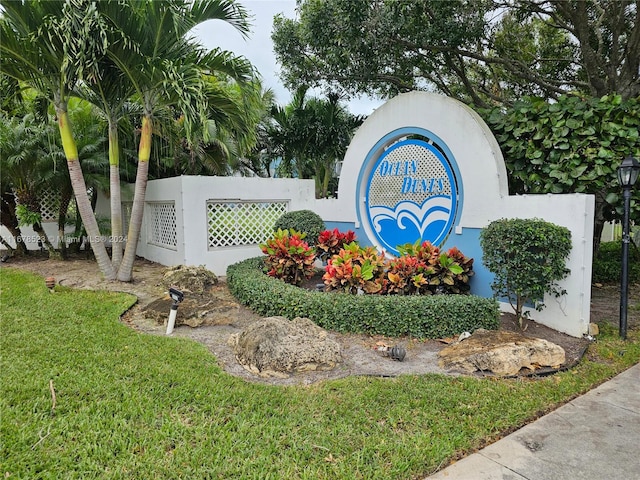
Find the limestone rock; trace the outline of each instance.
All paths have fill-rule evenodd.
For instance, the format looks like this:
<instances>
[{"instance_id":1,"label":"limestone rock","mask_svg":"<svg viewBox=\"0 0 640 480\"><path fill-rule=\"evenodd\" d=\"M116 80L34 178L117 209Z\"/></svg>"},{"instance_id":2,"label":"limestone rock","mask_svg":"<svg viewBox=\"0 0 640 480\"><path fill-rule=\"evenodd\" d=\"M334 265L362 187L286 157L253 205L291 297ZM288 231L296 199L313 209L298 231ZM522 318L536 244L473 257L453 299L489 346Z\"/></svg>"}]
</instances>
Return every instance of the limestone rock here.
<instances>
[{"instance_id":1,"label":"limestone rock","mask_svg":"<svg viewBox=\"0 0 640 480\"><path fill-rule=\"evenodd\" d=\"M154 301L142 309L144 317L153 321L158 324L162 324L167 322L173 301L168 296ZM202 318L198 319L198 305L192 298L186 297L184 301L180 304L176 318L175 326L188 325L194 327L202 325Z\"/></svg>"},{"instance_id":2,"label":"limestone rock","mask_svg":"<svg viewBox=\"0 0 640 480\"><path fill-rule=\"evenodd\" d=\"M268 317L260 320L247 327L243 332L231 336L229 342L239 363L250 372L265 377L288 377L291 373L298 372L321 370L330 370L342 360L340 344L327 336L326 331L316 325L310 320L306 318L296 318L291 321L284 317Z\"/></svg>"},{"instance_id":3,"label":"limestone rock","mask_svg":"<svg viewBox=\"0 0 640 480\"><path fill-rule=\"evenodd\" d=\"M523 368L534 370L543 367L552 367L557 368L565 362L565 352L563 348L546 340L526 337L518 333L502 331L490 331L479 329L466 339L448 346L439 352L439 364L442 368L470 373L477 371L490 371L499 376L506 376L515 375Z\"/></svg>"},{"instance_id":4,"label":"limestone rock","mask_svg":"<svg viewBox=\"0 0 640 480\"><path fill-rule=\"evenodd\" d=\"M207 293L212 286L218 284L218 279L216 275L202 266L190 266L178 265L180 266L171 267L166 270L163 276L162 283L167 288L172 286L184 292L200 295Z\"/></svg>"},{"instance_id":5,"label":"limestone rock","mask_svg":"<svg viewBox=\"0 0 640 480\"><path fill-rule=\"evenodd\" d=\"M175 322L175 327L183 325L187 325L193 328L201 326L214 325L209 315L210 311L219 311L220 307L216 305L215 301L204 298L200 296L186 296L184 301L180 302ZM142 313L145 318L152 320L158 324L166 324L173 301L169 296L157 299L142 309Z\"/></svg>"}]
</instances>

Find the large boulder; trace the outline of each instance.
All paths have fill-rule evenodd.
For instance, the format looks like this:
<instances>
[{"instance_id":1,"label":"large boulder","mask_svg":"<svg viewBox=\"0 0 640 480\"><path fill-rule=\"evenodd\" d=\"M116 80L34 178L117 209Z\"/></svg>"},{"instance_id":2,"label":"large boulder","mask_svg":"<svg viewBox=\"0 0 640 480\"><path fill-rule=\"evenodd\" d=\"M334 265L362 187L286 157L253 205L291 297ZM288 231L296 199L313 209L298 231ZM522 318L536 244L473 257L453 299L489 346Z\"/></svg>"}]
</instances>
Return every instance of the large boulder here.
<instances>
[{"instance_id":1,"label":"large boulder","mask_svg":"<svg viewBox=\"0 0 640 480\"><path fill-rule=\"evenodd\" d=\"M284 317L268 317L255 322L240 333L231 336L229 342L232 347L237 360L245 369L254 374L265 377L276 377L285 378L296 372L323 370L330 370L342 360L340 344L329 337L326 331L316 325L310 320L306 318L296 318L291 321Z\"/></svg>"},{"instance_id":2,"label":"large boulder","mask_svg":"<svg viewBox=\"0 0 640 480\"><path fill-rule=\"evenodd\" d=\"M565 352L563 348L546 340L526 337L519 333L503 331L490 331L479 329L469 337L446 347L439 352L439 364L441 368L466 373L473 373L477 371L485 372L489 371L498 376L512 376L517 374L524 368L533 371L542 367L557 368L565 362Z\"/></svg>"},{"instance_id":3,"label":"large boulder","mask_svg":"<svg viewBox=\"0 0 640 480\"><path fill-rule=\"evenodd\" d=\"M218 283L218 279L216 275L202 266L189 266L179 265L167 269L163 274L162 283L166 288L173 287L184 292L199 295L203 295L209 292L210 288Z\"/></svg>"}]
</instances>

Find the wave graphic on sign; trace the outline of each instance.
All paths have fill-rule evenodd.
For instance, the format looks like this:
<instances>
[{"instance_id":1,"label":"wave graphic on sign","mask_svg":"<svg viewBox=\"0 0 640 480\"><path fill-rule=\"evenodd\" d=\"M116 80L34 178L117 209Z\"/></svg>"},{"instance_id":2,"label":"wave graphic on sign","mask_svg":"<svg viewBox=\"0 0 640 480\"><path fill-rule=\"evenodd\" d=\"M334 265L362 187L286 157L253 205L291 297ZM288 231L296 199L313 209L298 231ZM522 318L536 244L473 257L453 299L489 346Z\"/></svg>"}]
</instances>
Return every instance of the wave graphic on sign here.
<instances>
[{"instance_id":1,"label":"wave graphic on sign","mask_svg":"<svg viewBox=\"0 0 640 480\"><path fill-rule=\"evenodd\" d=\"M440 195L427 198L421 205L408 201L401 201L393 207L381 206L373 206L369 208L369 213L372 224L379 237L390 247L394 250L397 245L412 243L418 238L424 241L428 240L432 242L439 238L449 222L452 206L452 196Z\"/></svg>"}]
</instances>

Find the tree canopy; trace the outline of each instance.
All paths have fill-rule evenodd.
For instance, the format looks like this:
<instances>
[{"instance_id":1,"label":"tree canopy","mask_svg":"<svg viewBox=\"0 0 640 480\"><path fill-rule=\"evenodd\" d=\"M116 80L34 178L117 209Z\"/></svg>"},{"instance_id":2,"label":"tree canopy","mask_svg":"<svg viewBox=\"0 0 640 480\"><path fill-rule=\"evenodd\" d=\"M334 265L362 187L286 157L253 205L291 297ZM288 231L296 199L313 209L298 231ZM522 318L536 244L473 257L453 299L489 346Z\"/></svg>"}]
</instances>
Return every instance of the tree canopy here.
<instances>
[{"instance_id":1,"label":"tree canopy","mask_svg":"<svg viewBox=\"0 0 640 480\"><path fill-rule=\"evenodd\" d=\"M494 133L503 152L510 179L511 194L540 193L589 193L595 196L594 252L598 250L600 238L605 221L622 219L622 200L616 177L616 169L625 156L640 154L640 97L623 101L620 95L611 95L600 98L567 95L559 97L553 104L536 97L525 97L518 101L506 112L497 107L480 111ZM631 219L638 222L640 218L640 191L636 188L631 205Z\"/></svg>"},{"instance_id":2,"label":"tree canopy","mask_svg":"<svg viewBox=\"0 0 640 480\"><path fill-rule=\"evenodd\" d=\"M317 196L321 198L329 195L329 183L335 175L336 164L344 155L355 130L362 122L362 118L351 114L341 105L339 96L332 94L325 99L307 96L307 88L303 86L296 91L291 102L284 107L273 106L271 113L272 121L267 129L272 152L280 156L279 174L283 176L296 176L300 178L315 178Z\"/></svg>"},{"instance_id":3,"label":"tree canopy","mask_svg":"<svg viewBox=\"0 0 640 480\"><path fill-rule=\"evenodd\" d=\"M254 72L248 61L218 49L207 52L189 34L195 26L209 20L222 20L232 25L243 35L250 29L246 11L233 0L170 0L159 2L148 0L130 0L95 2L88 0L24 0L19 2L0 0L0 50L2 54L2 73L11 79L6 88L21 82L37 90L53 104L76 202L100 269L107 279L131 280L135 251L140 233L153 136L160 116L167 110L180 119L190 148L195 140L209 140L210 120L230 111L225 104L213 106L212 98L219 99L208 86L206 78L220 74L241 83L249 81ZM99 105L109 122L111 197L119 200L119 165L117 125L128 111L122 107L131 99L140 106L137 174L134 198L127 239L128 248L109 257L87 193L87 186L78 153L78 146L67 112L70 97L81 95ZM121 215L113 215L112 221L117 227L122 223ZM252 142L247 127L244 132L248 144ZM116 199L111 205L113 211L120 210ZM235 131L241 130L238 122L234 122Z\"/></svg>"},{"instance_id":4,"label":"tree canopy","mask_svg":"<svg viewBox=\"0 0 640 480\"><path fill-rule=\"evenodd\" d=\"M640 12L638 0L472 0L301 0L299 4L299 19L275 17L272 37L277 58L283 69L283 80L291 89L301 85L319 86L350 95L363 93L386 96L417 89L434 90L479 106L511 103L522 95L534 95L553 100L567 91L579 91L597 97L616 92L625 99L640 95Z\"/></svg>"}]
</instances>

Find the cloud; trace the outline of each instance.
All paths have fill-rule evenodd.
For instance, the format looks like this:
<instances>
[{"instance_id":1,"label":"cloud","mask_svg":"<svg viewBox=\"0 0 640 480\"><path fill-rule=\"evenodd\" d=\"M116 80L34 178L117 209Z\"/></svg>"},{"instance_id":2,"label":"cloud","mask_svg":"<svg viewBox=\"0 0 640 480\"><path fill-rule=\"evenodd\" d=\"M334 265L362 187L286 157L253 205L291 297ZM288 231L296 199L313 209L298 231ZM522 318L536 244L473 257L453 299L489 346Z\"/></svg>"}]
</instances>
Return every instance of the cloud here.
<instances>
[{"instance_id":1,"label":"cloud","mask_svg":"<svg viewBox=\"0 0 640 480\"><path fill-rule=\"evenodd\" d=\"M246 40L232 25L222 21L209 21L197 27L192 33L206 48L220 48L245 57L253 64L262 76L264 87L273 89L278 103L285 104L290 101L291 95L282 84L279 78L279 67L276 61L271 38L273 18L276 14L281 14L289 18L295 18L296 0L250 0L239 2L253 18L251 32ZM364 98L354 99L348 104L349 110L355 114L369 114L383 102Z\"/></svg>"}]
</instances>

